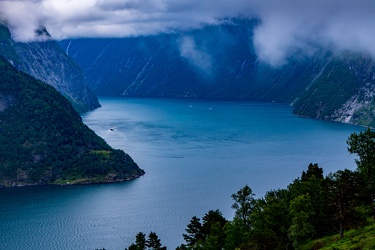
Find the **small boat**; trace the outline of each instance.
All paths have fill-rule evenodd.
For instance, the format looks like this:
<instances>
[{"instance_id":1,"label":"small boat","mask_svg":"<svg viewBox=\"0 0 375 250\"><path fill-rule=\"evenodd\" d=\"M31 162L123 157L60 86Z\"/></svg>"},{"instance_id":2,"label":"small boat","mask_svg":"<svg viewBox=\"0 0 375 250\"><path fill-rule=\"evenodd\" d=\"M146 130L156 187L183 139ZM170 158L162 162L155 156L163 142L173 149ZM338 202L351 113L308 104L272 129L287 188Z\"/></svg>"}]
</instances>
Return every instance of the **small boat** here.
<instances>
[{"instance_id":1,"label":"small boat","mask_svg":"<svg viewBox=\"0 0 375 250\"><path fill-rule=\"evenodd\" d=\"M117 128L113 127L108 130L112 131L116 131L116 129Z\"/></svg>"}]
</instances>

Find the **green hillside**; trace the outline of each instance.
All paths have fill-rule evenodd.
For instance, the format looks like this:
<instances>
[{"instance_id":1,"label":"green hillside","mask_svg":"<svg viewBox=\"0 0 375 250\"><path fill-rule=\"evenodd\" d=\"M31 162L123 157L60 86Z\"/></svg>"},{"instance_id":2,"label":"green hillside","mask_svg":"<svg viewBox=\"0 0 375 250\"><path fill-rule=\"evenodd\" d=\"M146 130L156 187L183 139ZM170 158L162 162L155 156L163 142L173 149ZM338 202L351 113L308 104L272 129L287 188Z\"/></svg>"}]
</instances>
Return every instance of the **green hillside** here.
<instances>
[{"instance_id":1,"label":"green hillside","mask_svg":"<svg viewBox=\"0 0 375 250\"><path fill-rule=\"evenodd\" d=\"M30 42L26 43L14 41L7 25L0 22L0 55L8 60L15 68L24 72L52 86L69 100L77 111L81 113L89 111L94 109L100 107L97 97L91 91L83 82L83 76L81 70L50 37L46 29L42 27L36 31L37 35L48 37L47 40L39 42Z\"/></svg>"},{"instance_id":2,"label":"green hillside","mask_svg":"<svg viewBox=\"0 0 375 250\"><path fill-rule=\"evenodd\" d=\"M113 149L82 122L80 115L76 112L68 100L61 95L52 87L28 75L18 71L14 68L4 59L0 57L0 186L26 185L37 184L65 184L122 181L132 179L144 174L131 157L122 151Z\"/></svg>"}]
</instances>

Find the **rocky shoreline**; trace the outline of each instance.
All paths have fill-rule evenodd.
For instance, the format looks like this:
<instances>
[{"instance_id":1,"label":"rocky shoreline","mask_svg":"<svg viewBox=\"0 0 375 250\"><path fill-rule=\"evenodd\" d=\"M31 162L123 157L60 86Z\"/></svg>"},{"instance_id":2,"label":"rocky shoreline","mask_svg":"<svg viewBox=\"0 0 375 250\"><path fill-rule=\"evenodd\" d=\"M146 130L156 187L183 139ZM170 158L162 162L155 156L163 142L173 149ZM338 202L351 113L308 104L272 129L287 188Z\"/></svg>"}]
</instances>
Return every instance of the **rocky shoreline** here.
<instances>
[{"instance_id":1,"label":"rocky shoreline","mask_svg":"<svg viewBox=\"0 0 375 250\"><path fill-rule=\"evenodd\" d=\"M83 178L72 180L56 180L52 182L49 182L45 180L40 180L37 182L28 182L24 180L23 181L11 180L3 180L0 184L0 188L24 187L29 186L46 186L50 185L57 186L83 185L106 184L125 182L134 180L144 175L145 173L143 170L142 173L133 175L128 177L122 177L117 174L109 174L103 177Z\"/></svg>"}]
</instances>

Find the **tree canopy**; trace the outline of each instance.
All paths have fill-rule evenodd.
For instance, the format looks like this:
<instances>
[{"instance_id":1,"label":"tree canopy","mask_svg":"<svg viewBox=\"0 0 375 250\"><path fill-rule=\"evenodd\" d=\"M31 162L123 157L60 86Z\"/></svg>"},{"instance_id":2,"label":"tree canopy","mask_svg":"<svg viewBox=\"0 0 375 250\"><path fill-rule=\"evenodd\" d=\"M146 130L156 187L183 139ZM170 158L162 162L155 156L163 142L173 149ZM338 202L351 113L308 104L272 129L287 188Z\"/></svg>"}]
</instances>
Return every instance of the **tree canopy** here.
<instances>
[{"instance_id":1,"label":"tree canopy","mask_svg":"<svg viewBox=\"0 0 375 250\"><path fill-rule=\"evenodd\" d=\"M345 238L345 232L352 229L363 228L367 225L375 225L373 220L369 221L368 218L372 215L373 203L372 196L375 161L375 132L368 129L358 134L354 133L348 138L349 152L358 154L357 167L354 171L346 169L324 175L323 169L316 163L310 163L305 171L284 189L272 190L267 192L264 197L256 199L252 190L247 184L231 196L234 202L232 207L235 211L234 219L227 221L218 210L211 210L207 213L201 219L195 216L191 219L182 238L187 242L176 248L180 250L189 249L211 249L215 250L256 249L319 249L325 244L318 240L313 245L309 243L324 236L338 234L338 238ZM367 244L375 246L375 242Z\"/></svg>"},{"instance_id":2,"label":"tree canopy","mask_svg":"<svg viewBox=\"0 0 375 250\"><path fill-rule=\"evenodd\" d=\"M76 112L68 100L60 94L52 87L17 70L4 59L0 57L0 101L3 107L0 112L0 186L24 185L33 184L54 184L105 182L126 180L134 178L144 173L137 165L130 156L120 150L113 149L82 122L80 115Z\"/></svg>"}]
</instances>

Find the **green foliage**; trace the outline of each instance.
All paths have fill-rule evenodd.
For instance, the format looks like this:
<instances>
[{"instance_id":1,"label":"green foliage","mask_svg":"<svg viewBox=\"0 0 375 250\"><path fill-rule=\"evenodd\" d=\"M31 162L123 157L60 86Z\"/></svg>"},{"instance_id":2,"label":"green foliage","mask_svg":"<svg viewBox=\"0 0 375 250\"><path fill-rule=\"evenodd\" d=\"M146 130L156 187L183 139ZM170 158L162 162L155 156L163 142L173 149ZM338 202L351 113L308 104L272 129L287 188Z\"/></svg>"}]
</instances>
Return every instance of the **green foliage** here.
<instances>
[{"instance_id":1,"label":"green foliage","mask_svg":"<svg viewBox=\"0 0 375 250\"><path fill-rule=\"evenodd\" d=\"M162 246L161 242L158 236L155 232L150 232L149 236L148 234L148 238L146 241L145 235L143 232L139 232L136 236L136 242L131 244L129 247L130 248L124 248L127 250L146 250L144 249L153 250L166 250L166 246Z\"/></svg>"},{"instance_id":2,"label":"green foliage","mask_svg":"<svg viewBox=\"0 0 375 250\"><path fill-rule=\"evenodd\" d=\"M226 221L219 210L211 210L202 217L202 222L194 215L187 227L186 232L183 236L187 244L183 244L176 249L180 250L193 249L225 250L246 249L263 250L316 249L375 249L375 225L373 219L368 219L371 214L372 202L364 198L368 188L365 178L372 161L375 156L375 150L372 151L374 132L367 130L358 135L354 133L348 138L349 151L360 156L358 163L358 171L340 170L324 177L322 168L315 164L309 164L306 171L302 172L301 177L296 179L286 188L267 192L263 198L254 199L251 188L247 185L232 196L234 203L232 207L236 210L235 215L232 221ZM360 170L365 167L366 171Z\"/></svg>"},{"instance_id":3,"label":"green foliage","mask_svg":"<svg viewBox=\"0 0 375 250\"><path fill-rule=\"evenodd\" d=\"M232 194L232 198L235 202L232 206L232 208L236 210L235 216L238 220L242 222L245 228L250 228L251 224L250 217L254 209L255 201L253 197L254 195L250 187L246 185L245 187L240 190L235 194Z\"/></svg>"},{"instance_id":4,"label":"green foliage","mask_svg":"<svg viewBox=\"0 0 375 250\"><path fill-rule=\"evenodd\" d=\"M289 185L290 196L291 200L301 195L309 195L312 205L314 203L311 223L318 237L332 232L331 210L327 209L329 202L327 183L323 176L323 169L318 166L318 164L309 164L307 171L303 171L300 179L296 179L293 183Z\"/></svg>"},{"instance_id":5,"label":"green foliage","mask_svg":"<svg viewBox=\"0 0 375 250\"><path fill-rule=\"evenodd\" d=\"M219 210L211 210L205 214L202 219L203 224L200 223L200 219L195 216L192 218L186 229L187 234L182 234L187 244L186 245L182 244L178 249L218 249L225 244L226 232L225 228L227 221Z\"/></svg>"},{"instance_id":6,"label":"green foliage","mask_svg":"<svg viewBox=\"0 0 375 250\"><path fill-rule=\"evenodd\" d=\"M313 218L314 212L310 197L307 193L306 195L300 195L293 199L290 203L290 213L292 217L292 223L289 229L289 236L292 241L295 248L299 248L300 245L308 240L313 238L315 234L315 230L312 224L312 220Z\"/></svg>"},{"instance_id":7,"label":"green foliage","mask_svg":"<svg viewBox=\"0 0 375 250\"><path fill-rule=\"evenodd\" d=\"M11 100L4 111L0 111L0 186L23 184L48 184L52 183L63 184L102 182L127 180L138 176L144 173L130 157L122 151L113 149L101 138L96 135L93 131L83 124L80 115L75 111L70 103L53 88L15 69L4 59L0 58L0 102L7 99Z\"/></svg>"},{"instance_id":8,"label":"green foliage","mask_svg":"<svg viewBox=\"0 0 375 250\"><path fill-rule=\"evenodd\" d=\"M368 196L370 202L372 206L372 215L375 219L375 206L374 202L375 196L375 132L368 128L364 132L354 133L349 137L347 141L348 146L348 151L352 154L356 154L359 156L359 160L356 160L357 165L358 169L364 180L366 185L365 192Z\"/></svg>"},{"instance_id":9,"label":"green foliage","mask_svg":"<svg viewBox=\"0 0 375 250\"><path fill-rule=\"evenodd\" d=\"M357 215L356 208L360 205L361 197L360 191L361 189L362 180L358 174L358 172L353 172L346 169L344 171L340 170L335 173L331 174L326 177L329 182L328 188L329 190L329 196L331 201L329 205L333 208L333 219L337 222L338 226L337 226L341 238L344 237L344 228L348 226L352 226L359 223L360 220Z\"/></svg>"},{"instance_id":10,"label":"green foliage","mask_svg":"<svg viewBox=\"0 0 375 250\"><path fill-rule=\"evenodd\" d=\"M167 248L165 247L163 247L161 243L159 238L155 232L151 232L148 237L148 240L146 242L146 247L147 245L148 249L155 250L163 250Z\"/></svg>"},{"instance_id":11,"label":"green foliage","mask_svg":"<svg viewBox=\"0 0 375 250\"><path fill-rule=\"evenodd\" d=\"M232 220L234 221L229 221L225 226L224 228L226 236L224 246L225 249L234 249L238 248L245 242L248 237L248 230L244 229L243 224L238 222L237 219Z\"/></svg>"},{"instance_id":12,"label":"green foliage","mask_svg":"<svg viewBox=\"0 0 375 250\"><path fill-rule=\"evenodd\" d=\"M253 229L248 240L253 247L257 246L261 248L266 245L268 249L287 249L291 244L289 237L289 229L291 225L291 215L289 211L290 203L290 194L289 190L283 189L269 191L266 193L265 197L256 201L256 208L251 216Z\"/></svg>"},{"instance_id":13,"label":"green foliage","mask_svg":"<svg viewBox=\"0 0 375 250\"><path fill-rule=\"evenodd\" d=\"M297 101L294 105L294 112L297 114L310 117L322 119L329 119L334 113L334 111L338 109L356 93L357 93L360 85L359 79L356 77L355 73L350 70L349 71L350 65L347 61L337 58L330 61L320 76L316 80L311 82L311 86L304 92L300 95Z\"/></svg>"},{"instance_id":14,"label":"green foliage","mask_svg":"<svg viewBox=\"0 0 375 250\"><path fill-rule=\"evenodd\" d=\"M346 233L344 238L341 238L339 234L329 236L312 241L304 245L299 249L304 250L318 249L325 250L354 250L361 249L366 250L375 249L375 224L371 223L370 225L364 227L350 230Z\"/></svg>"},{"instance_id":15,"label":"green foliage","mask_svg":"<svg viewBox=\"0 0 375 250\"><path fill-rule=\"evenodd\" d=\"M199 218L195 216L193 216L190 222L187 226L186 230L187 234L183 234L183 237L187 244L187 246L191 247L196 246L200 241L201 243L203 239L202 226L202 225Z\"/></svg>"}]
</instances>

